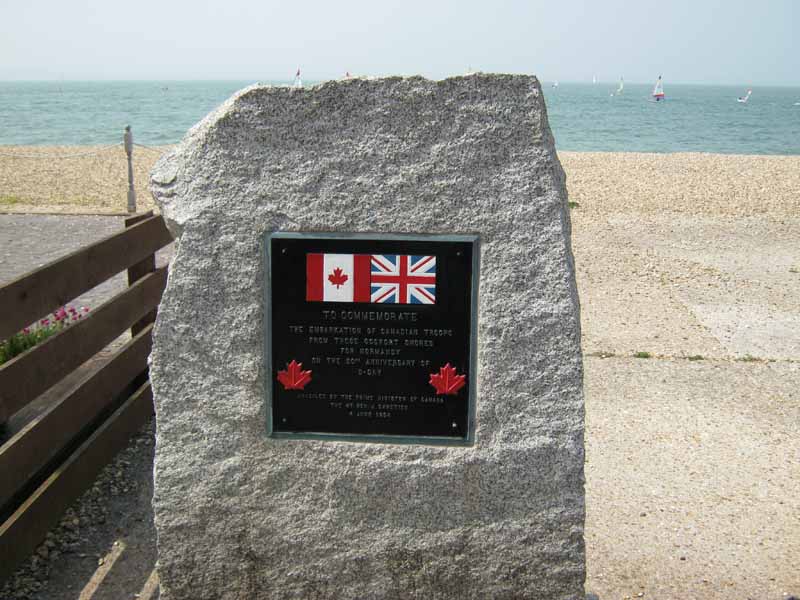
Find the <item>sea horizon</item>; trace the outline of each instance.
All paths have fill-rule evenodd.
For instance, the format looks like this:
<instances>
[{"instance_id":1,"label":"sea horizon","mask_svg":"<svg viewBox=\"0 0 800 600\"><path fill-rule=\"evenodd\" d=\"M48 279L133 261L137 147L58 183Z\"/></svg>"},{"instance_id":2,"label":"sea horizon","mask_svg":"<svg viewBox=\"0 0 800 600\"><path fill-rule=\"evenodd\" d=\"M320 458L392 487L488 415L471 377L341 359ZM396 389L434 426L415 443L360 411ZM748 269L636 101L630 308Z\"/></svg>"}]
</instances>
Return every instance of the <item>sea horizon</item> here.
<instances>
[{"instance_id":1,"label":"sea horizon","mask_svg":"<svg viewBox=\"0 0 800 600\"><path fill-rule=\"evenodd\" d=\"M245 82L281 85L294 85L294 76L284 79L273 77L264 79L252 78L182 78L148 79L131 78L123 79L100 79L68 78L34 79L22 78L0 79L0 85L21 83L46 84L75 83L195 83L238 83ZM667 80L668 85L708 87L754 88L780 88L800 90L800 82L794 85L775 83L752 83L748 82L728 83L698 82L693 81ZM619 77L598 79L596 83L586 79L543 78L534 73L498 73L486 71L485 74L523 75L536 77L542 85L557 82L561 84L594 85L612 84L616 85L619 81ZM420 74L350 75L354 79L373 79L389 77L422 77L435 81L440 81L451 78L466 76L485 72L478 71L474 73L453 74L442 77L430 77ZM344 75L325 78L311 78L301 77L305 88L322 83L347 79ZM623 76L626 84L643 85L654 85L657 76L647 80L635 79L628 79Z\"/></svg>"},{"instance_id":2,"label":"sea horizon","mask_svg":"<svg viewBox=\"0 0 800 600\"><path fill-rule=\"evenodd\" d=\"M800 86L773 85L672 83L667 79L664 84L667 101L656 103L650 98L654 82L625 81L622 95L616 95L618 81L579 82L540 80L558 151L635 152L703 152L725 154L800 155ZM193 125L238 90L257 83L280 86L294 83L290 80L271 79L259 80L228 79L214 80L63 80L0 80L0 145L53 146L107 145L120 142L124 126L131 125L136 143L159 146L177 143ZM749 88L754 91L747 103L736 102ZM329 80L306 79L303 87L311 87Z\"/></svg>"}]
</instances>

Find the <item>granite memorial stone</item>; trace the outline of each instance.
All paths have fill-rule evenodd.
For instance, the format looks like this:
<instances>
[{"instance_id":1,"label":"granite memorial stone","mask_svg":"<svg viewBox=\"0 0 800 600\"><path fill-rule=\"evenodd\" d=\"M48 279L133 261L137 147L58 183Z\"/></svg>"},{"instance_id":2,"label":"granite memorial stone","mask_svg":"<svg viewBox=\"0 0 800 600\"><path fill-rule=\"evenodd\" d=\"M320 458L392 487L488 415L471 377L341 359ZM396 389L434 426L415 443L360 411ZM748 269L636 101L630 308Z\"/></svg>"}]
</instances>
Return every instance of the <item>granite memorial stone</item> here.
<instances>
[{"instance_id":1,"label":"granite memorial stone","mask_svg":"<svg viewBox=\"0 0 800 600\"><path fill-rule=\"evenodd\" d=\"M158 539L161 597L165 600L316 598L582 599L585 575L582 370L579 314L564 174L557 158L539 82L534 77L480 74L437 81L420 78L350 79L303 89L255 85L239 92L199 123L155 166L150 187L176 241L176 251L155 329L151 369L157 417L154 508Z\"/></svg>"}]
</instances>

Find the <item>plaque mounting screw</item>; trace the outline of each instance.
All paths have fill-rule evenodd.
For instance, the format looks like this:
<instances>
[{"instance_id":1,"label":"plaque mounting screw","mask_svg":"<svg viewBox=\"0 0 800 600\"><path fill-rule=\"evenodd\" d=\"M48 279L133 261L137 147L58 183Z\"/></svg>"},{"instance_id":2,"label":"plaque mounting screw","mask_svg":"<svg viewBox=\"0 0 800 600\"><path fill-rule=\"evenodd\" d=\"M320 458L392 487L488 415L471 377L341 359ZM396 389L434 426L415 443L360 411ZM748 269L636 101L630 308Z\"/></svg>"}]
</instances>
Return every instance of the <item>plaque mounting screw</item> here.
<instances>
[{"instance_id":1,"label":"plaque mounting screw","mask_svg":"<svg viewBox=\"0 0 800 600\"><path fill-rule=\"evenodd\" d=\"M287 418L285 416L283 419L282 417L282 422L285 423L287 422Z\"/></svg>"},{"instance_id":2,"label":"plaque mounting screw","mask_svg":"<svg viewBox=\"0 0 800 600\"><path fill-rule=\"evenodd\" d=\"M458 427L457 423L455 422L452 423L452 428L455 429Z\"/></svg>"},{"instance_id":3,"label":"plaque mounting screw","mask_svg":"<svg viewBox=\"0 0 800 600\"><path fill-rule=\"evenodd\" d=\"M283 247L285 248L282 248L281 253L285 255L286 253L287 255L287 248Z\"/></svg>"},{"instance_id":4,"label":"plaque mounting screw","mask_svg":"<svg viewBox=\"0 0 800 600\"><path fill-rule=\"evenodd\" d=\"M461 257L463 253L459 250L460 251L457 251L456 255L459 257Z\"/></svg>"}]
</instances>

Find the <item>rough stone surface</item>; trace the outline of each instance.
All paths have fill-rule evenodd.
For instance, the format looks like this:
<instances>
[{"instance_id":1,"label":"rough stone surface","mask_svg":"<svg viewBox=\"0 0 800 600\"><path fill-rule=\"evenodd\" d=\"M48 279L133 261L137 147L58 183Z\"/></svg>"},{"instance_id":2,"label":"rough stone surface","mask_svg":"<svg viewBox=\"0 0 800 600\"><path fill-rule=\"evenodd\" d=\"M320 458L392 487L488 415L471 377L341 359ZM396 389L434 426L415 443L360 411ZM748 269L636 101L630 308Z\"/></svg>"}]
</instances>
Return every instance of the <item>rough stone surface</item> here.
<instances>
[{"instance_id":1,"label":"rough stone surface","mask_svg":"<svg viewBox=\"0 0 800 600\"><path fill-rule=\"evenodd\" d=\"M582 599L585 574L584 545L583 400L579 318L564 175L556 156L538 80L530 76L476 75L435 82L420 78L338 81L303 90L254 86L234 96L189 132L182 143L154 167L151 190L179 241L155 331L151 374L158 411L154 501L162 595L165 600L296 598L491 598ZM477 233L481 236L476 444L467 448L273 440L265 434L261 234L270 230Z\"/></svg>"}]
</instances>

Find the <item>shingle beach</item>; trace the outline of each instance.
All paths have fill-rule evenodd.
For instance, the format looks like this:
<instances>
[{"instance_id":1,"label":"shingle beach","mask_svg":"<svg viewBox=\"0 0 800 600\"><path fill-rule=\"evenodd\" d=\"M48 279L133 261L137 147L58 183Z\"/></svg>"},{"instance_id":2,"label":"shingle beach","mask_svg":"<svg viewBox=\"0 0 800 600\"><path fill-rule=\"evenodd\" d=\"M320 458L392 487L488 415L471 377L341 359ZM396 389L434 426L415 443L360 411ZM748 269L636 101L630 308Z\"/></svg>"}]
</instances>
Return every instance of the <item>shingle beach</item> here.
<instances>
[{"instance_id":1,"label":"shingle beach","mask_svg":"<svg viewBox=\"0 0 800 600\"><path fill-rule=\"evenodd\" d=\"M579 203L585 212L601 212L634 211L644 213L680 212L685 214L718 216L766 214L775 216L800 214L800 156L755 156L694 153L655 154L591 152L558 152L566 173L570 200ZM0 146L0 212L118 213L126 210L127 170L125 152L120 144L112 147L94 146L82 147ZM140 210L154 208L148 189L148 174L160 154L169 148L135 146L134 151L134 180Z\"/></svg>"}]
</instances>

